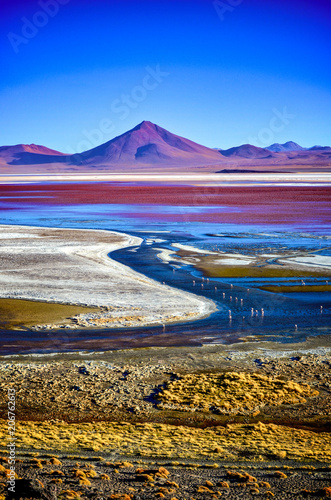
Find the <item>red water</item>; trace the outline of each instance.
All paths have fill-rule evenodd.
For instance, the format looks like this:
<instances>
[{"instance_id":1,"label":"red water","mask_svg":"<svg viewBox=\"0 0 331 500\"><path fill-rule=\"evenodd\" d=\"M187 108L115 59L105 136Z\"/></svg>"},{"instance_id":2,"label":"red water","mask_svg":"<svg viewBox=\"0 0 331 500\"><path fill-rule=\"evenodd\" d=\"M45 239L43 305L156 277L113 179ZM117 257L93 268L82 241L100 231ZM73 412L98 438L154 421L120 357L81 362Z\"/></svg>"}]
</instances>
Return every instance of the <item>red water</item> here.
<instances>
[{"instance_id":1,"label":"red water","mask_svg":"<svg viewBox=\"0 0 331 500\"><path fill-rule=\"evenodd\" d=\"M219 223L254 224L264 224L298 225L302 222L303 226L310 225L327 226L331 225L331 187L286 186L278 187L247 186L243 187L223 186L208 187L180 185L131 184L97 183L92 184L82 183L60 184L6 185L0 186L0 200L5 196L3 209L7 208L27 205L59 205L65 206L85 204L106 204L151 205L151 210L147 215L139 214L140 218L156 219L167 221L187 220L191 222L212 220ZM188 209L173 213L159 214L156 205L195 207L205 207L200 212ZM224 212L221 207L225 207Z\"/></svg>"}]
</instances>

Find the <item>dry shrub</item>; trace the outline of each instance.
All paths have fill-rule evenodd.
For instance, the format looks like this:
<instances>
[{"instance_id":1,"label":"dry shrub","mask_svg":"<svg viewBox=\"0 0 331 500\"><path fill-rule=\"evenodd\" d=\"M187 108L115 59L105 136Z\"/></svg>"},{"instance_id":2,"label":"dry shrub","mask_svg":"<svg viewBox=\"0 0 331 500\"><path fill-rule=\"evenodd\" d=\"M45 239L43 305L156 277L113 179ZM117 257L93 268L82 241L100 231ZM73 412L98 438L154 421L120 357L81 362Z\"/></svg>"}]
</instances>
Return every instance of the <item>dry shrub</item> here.
<instances>
[{"instance_id":1,"label":"dry shrub","mask_svg":"<svg viewBox=\"0 0 331 500\"><path fill-rule=\"evenodd\" d=\"M73 472L73 476L75 477L86 478L86 475L84 471L80 469L74 469Z\"/></svg>"},{"instance_id":2,"label":"dry shrub","mask_svg":"<svg viewBox=\"0 0 331 500\"><path fill-rule=\"evenodd\" d=\"M86 477L89 477L94 478L98 477L98 475L96 471L92 469L87 472L86 473Z\"/></svg>"},{"instance_id":3,"label":"dry shrub","mask_svg":"<svg viewBox=\"0 0 331 500\"><path fill-rule=\"evenodd\" d=\"M58 470L52 470L51 472L50 470L50 475L64 476L65 475L62 471Z\"/></svg>"},{"instance_id":4,"label":"dry shrub","mask_svg":"<svg viewBox=\"0 0 331 500\"><path fill-rule=\"evenodd\" d=\"M101 474L100 477L101 480L105 481L109 481L110 479L110 477L106 474Z\"/></svg>"},{"instance_id":5,"label":"dry shrub","mask_svg":"<svg viewBox=\"0 0 331 500\"><path fill-rule=\"evenodd\" d=\"M78 499L82 496L81 495L80 493L73 490L62 490L60 494L60 498L65 498L65 500L71 500Z\"/></svg>"},{"instance_id":6,"label":"dry shrub","mask_svg":"<svg viewBox=\"0 0 331 500\"><path fill-rule=\"evenodd\" d=\"M79 485L87 487L91 486L91 482L86 478L82 477L79 480Z\"/></svg>"},{"instance_id":7,"label":"dry shrub","mask_svg":"<svg viewBox=\"0 0 331 500\"><path fill-rule=\"evenodd\" d=\"M54 465L61 466L62 464L57 458L53 457L50 459L50 463Z\"/></svg>"},{"instance_id":8,"label":"dry shrub","mask_svg":"<svg viewBox=\"0 0 331 500\"><path fill-rule=\"evenodd\" d=\"M233 479L239 483L256 483L257 481L257 479L253 476L252 476L245 472L243 473L228 471L227 472L227 476L232 479Z\"/></svg>"},{"instance_id":9,"label":"dry shrub","mask_svg":"<svg viewBox=\"0 0 331 500\"><path fill-rule=\"evenodd\" d=\"M230 486L228 482L224 481L221 481L217 483L217 486L219 486L223 488L229 488Z\"/></svg>"},{"instance_id":10,"label":"dry shrub","mask_svg":"<svg viewBox=\"0 0 331 500\"><path fill-rule=\"evenodd\" d=\"M152 475L148 474L143 474L137 474L136 477L136 481L143 482L147 481L148 482L154 482L154 479Z\"/></svg>"},{"instance_id":11,"label":"dry shrub","mask_svg":"<svg viewBox=\"0 0 331 500\"><path fill-rule=\"evenodd\" d=\"M270 484L268 482L262 481L258 483L260 484L259 485L262 489L263 487L266 488L271 488Z\"/></svg>"},{"instance_id":12,"label":"dry shrub","mask_svg":"<svg viewBox=\"0 0 331 500\"><path fill-rule=\"evenodd\" d=\"M109 497L112 499L117 500L132 500L132 497L130 495L124 494L113 494Z\"/></svg>"},{"instance_id":13,"label":"dry shrub","mask_svg":"<svg viewBox=\"0 0 331 500\"><path fill-rule=\"evenodd\" d=\"M197 492L200 493L213 493L215 492L211 490L206 486L198 486L197 488Z\"/></svg>"},{"instance_id":14,"label":"dry shrub","mask_svg":"<svg viewBox=\"0 0 331 500\"><path fill-rule=\"evenodd\" d=\"M283 478L283 479L287 478L287 475L284 473L280 471L275 471L274 475L276 476L274 477Z\"/></svg>"}]
</instances>

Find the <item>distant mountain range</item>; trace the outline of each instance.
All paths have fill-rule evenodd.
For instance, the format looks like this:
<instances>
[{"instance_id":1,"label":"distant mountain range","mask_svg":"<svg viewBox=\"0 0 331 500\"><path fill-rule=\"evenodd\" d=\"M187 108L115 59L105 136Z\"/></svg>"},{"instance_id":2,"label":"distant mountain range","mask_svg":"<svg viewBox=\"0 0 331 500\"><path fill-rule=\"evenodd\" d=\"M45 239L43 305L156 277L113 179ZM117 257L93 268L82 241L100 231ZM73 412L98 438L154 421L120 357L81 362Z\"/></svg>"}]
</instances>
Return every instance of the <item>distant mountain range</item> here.
<instances>
[{"instance_id":1,"label":"distant mountain range","mask_svg":"<svg viewBox=\"0 0 331 500\"><path fill-rule=\"evenodd\" d=\"M268 147L266 149L270 151L277 152L299 151L301 151L305 149L298 144L292 141L289 141L283 144L275 143Z\"/></svg>"},{"instance_id":2,"label":"distant mountain range","mask_svg":"<svg viewBox=\"0 0 331 500\"><path fill-rule=\"evenodd\" d=\"M224 156L229 157L238 157L250 159L263 159L272 157L270 150L263 148L257 147L249 144L245 144L240 146L231 148L227 150L222 150L218 151Z\"/></svg>"},{"instance_id":3,"label":"distant mountain range","mask_svg":"<svg viewBox=\"0 0 331 500\"><path fill-rule=\"evenodd\" d=\"M306 149L291 141L284 144L273 144L267 148L262 148L247 144L225 150L208 148L185 138L175 135L161 127L148 121L144 121L131 130L101 145L81 153L69 155L45 147L32 144L0 147L0 173L74 172L89 171L117 172L146 171L208 172L231 171L231 172L248 171L253 167L253 171L277 171L305 168L319 168L323 170L331 166L331 147L316 146Z\"/></svg>"}]
</instances>

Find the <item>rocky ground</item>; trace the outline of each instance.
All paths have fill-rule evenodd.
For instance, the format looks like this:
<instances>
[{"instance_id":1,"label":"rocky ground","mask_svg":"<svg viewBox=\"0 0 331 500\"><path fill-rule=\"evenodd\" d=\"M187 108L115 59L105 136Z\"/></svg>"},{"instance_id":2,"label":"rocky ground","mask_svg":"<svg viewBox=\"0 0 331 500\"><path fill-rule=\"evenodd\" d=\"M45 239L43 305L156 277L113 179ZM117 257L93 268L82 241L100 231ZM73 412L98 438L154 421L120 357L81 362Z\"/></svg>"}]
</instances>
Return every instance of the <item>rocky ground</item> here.
<instances>
[{"instance_id":1,"label":"rocky ground","mask_svg":"<svg viewBox=\"0 0 331 500\"><path fill-rule=\"evenodd\" d=\"M16 401L17 489L22 498L81 498L137 500L146 498L193 499L226 497L233 498L249 498L254 495L281 498L309 498L331 496L331 442L329 433L331 426L331 363L330 346L325 338L314 338L303 344L284 345L264 343L184 348L160 348L118 351L89 355L68 354L64 357L27 357L2 358L0 368L0 433L2 441L6 440L8 386L15 389ZM215 402L223 388L219 381L227 383L226 402L221 413ZM197 387L195 400L183 390L189 388L189 382ZM3 492L7 464L4 458L2 464ZM248 403L247 392L255 395L254 405ZM169 473L158 472L160 467L165 467ZM203 389L206 403L201 405Z\"/></svg>"},{"instance_id":2,"label":"rocky ground","mask_svg":"<svg viewBox=\"0 0 331 500\"><path fill-rule=\"evenodd\" d=\"M231 499L264 498L289 499L306 498L310 499L327 497L331 495L330 468L326 465L306 465L295 463L288 465L273 463L267 464L242 464L238 467L234 464L225 464L219 467L201 464L161 463L154 462L148 463L120 461L112 462L85 459L81 457L63 458L58 459L53 456L41 456L37 458L25 457L17 464L17 472L20 478L16 483L16 495L9 498L27 498L51 500L61 499L126 500L137 500L163 498L167 499L190 500L216 499L222 497Z\"/></svg>"},{"instance_id":3,"label":"rocky ground","mask_svg":"<svg viewBox=\"0 0 331 500\"><path fill-rule=\"evenodd\" d=\"M48 358L14 357L15 361L5 358L0 363L0 415L3 419L6 414L6 401L8 384L16 389L16 419L28 420L60 419L69 422L82 422L94 420L107 421L124 420L134 422L146 421L191 424L210 422L223 424L230 421L249 422L263 421L289 425L298 424L325 429L331 424L331 358L328 348L320 347L317 339L301 344L296 344L279 348L279 344L264 343L252 344L238 344L234 346L209 346L185 348L159 348L117 351L92 355L94 360L89 360L89 356L66 355L64 360ZM188 411L160 408L159 394L169 382L193 373L198 375L228 372L254 373L300 384L307 384L316 393L294 404L269 404L259 396L249 409L246 404L238 411L238 402L221 414L213 409L213 403L207 411L192 407Z\"/></svg>"}]
</instances>

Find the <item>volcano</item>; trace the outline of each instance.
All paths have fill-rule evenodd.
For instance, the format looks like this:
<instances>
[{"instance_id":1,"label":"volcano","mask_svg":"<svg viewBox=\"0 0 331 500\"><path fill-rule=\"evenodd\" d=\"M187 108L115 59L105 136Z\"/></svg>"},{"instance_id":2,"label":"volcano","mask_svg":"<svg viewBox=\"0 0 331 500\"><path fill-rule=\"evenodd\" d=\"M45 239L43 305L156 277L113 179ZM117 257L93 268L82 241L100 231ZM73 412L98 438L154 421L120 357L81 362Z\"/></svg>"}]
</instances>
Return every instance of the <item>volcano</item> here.
<instances>
[{"instance_id":1,"label":"volcano","mask_svg":"<svg viewBox=\"0 0 331 500\"><path fill-rule=\"evenodd\" d=\"M114 165L153 164L165 164L169 165L190 164L199 164L222 163L222 157L219 152L174 134L159 126L148 121L144 121L127 132L95 148L73 156L73 161L75 164L94 165Z\"/></svg>"}]
</instances>

